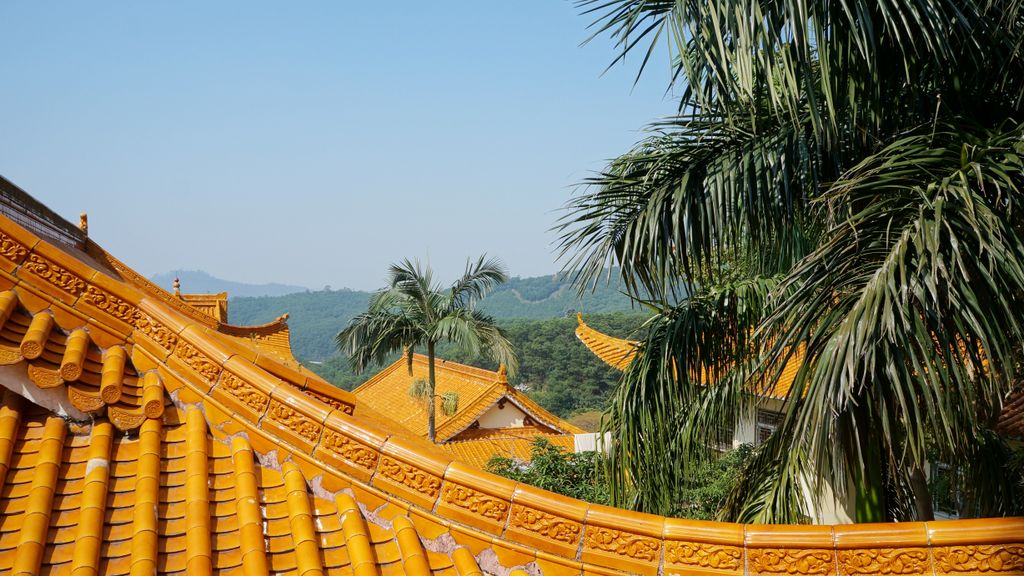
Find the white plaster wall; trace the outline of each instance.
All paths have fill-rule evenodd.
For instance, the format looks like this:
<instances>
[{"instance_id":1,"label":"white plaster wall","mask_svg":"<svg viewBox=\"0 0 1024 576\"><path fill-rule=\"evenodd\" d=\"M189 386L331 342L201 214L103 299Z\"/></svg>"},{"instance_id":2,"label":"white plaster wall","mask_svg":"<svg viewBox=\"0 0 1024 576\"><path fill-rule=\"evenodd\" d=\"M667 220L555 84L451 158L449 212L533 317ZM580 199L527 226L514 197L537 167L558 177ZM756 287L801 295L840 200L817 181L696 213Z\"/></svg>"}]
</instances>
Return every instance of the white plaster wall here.
<instances>
[{"instance_id":1,"label":"white plaster wall","mask_svg":"<svg viewBox=\"0 0 1024 576\"><path fill-rule=\"evenodd\" d=\"M27 363L23 361L13 365L0 366L0 385L25 398L29 401L47 409L62 417L80 421L91 420L90 416L82 412L73 406L67 396L66 389L64 385L51 389L41 389L29 380L27 373Z\"/></svg>"},{"instance_id":2,"label":"white plaster wall","mask_svg":"<svg viewBox=\"0 0 1024 576\"><path fill-rule=\"evenodd\" d=\"M524 427L524 420L528 415L510 401L506 401L503 408L499 408L497 404L493 406L482 415L478 420L481 428L501 428Z\"/></svg>"}]
</instances>

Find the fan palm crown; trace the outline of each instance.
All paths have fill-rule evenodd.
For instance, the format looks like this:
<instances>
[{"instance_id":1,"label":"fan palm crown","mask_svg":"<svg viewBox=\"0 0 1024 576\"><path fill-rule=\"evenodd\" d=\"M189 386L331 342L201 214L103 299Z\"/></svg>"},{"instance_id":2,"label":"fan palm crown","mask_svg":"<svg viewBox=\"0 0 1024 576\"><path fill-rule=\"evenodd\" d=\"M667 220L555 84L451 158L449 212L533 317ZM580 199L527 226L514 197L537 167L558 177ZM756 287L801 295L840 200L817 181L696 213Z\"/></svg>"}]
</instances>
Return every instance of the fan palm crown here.
<instances>
[{"instance_id":1,"label":"fan palm crown","mask_svg":"<svg viewBox=\"0 0 1024 576\"><path fill-rule=\"evenodd\" d=\"M395 352L403 351L407 358L411 374L414 350L425 346L428 359L428 373L427 388L422 395L428 402L428 435L432 443L436 439L436 398L435 357L437 344L448 341L472 356L482 355L505 365L510 373L514 373L518 365L516 354L502 329L496 325L492 317L476 309L476 304L497 285L507 280L507 275L500 261L482 256L475 261L468 260L464 274L447 289L435 284L431 267L407 259L390 267L388 285L371 296L367 311L355 316L336 338L337 348L347 355L354 370L361 373L368 365L385 363Z\"/></svg>"}]
</instances>

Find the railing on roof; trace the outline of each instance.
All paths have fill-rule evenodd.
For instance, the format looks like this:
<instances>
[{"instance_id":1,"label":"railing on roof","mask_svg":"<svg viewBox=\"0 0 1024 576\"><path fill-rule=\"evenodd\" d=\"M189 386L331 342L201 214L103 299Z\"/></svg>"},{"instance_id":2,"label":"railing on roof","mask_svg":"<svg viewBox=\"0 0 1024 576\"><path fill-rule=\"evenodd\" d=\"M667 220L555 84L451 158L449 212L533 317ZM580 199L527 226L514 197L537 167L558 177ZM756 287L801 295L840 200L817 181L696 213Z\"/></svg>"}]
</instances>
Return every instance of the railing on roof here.
<instances>
[{"instance_id":1,"label":"railing on roof","mask_svg":"<svg viewBox=\"0 0 1024 576\"><path fill-rule=\"evenodd\" d=\"M33 232L71 247L81 248L85 242L86 236L83 231L57 214L16 185L0 175L0 213Z\"/></svg>"}]
</instances>

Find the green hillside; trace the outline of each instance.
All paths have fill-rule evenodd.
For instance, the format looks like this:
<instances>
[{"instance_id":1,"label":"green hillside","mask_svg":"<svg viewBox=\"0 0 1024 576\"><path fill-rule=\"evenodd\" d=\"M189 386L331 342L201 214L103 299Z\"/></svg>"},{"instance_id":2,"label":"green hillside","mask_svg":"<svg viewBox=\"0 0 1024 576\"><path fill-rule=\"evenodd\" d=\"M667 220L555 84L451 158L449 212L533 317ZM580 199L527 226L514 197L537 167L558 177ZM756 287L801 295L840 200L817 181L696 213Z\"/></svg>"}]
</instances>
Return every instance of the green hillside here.
<instances>
[{"instance_id":1,"label":"green hillside","mask_svg":"<svg viewBox=\"0 0 1024 576\"><path fill-rule=\"evenodd\" d=\"M513 384L521 385L545 407L562 416L602 408L619 374L595 358L575 337L575 311L583 311L591 325L615 335L628 336L642 323L643 316L630 306L630 301L614 286L604 286L580 299L565 279L549 277L514 278L481 302L481 308L497 318L507 331L520 357L522 372L513 379ZM361 375L353 374L346 361L335 349L334 337L353 316L366 309L370 292L348 290L303 291L282 296L230 298L229 317L232 324L258 324L270 321L284 313L289 313L293 351L298 359L325 378L343 388L352 389L374 373L374 368ZM496 369L471 358L461 357L447 346L438 350L442 357Z\"/></svg>"},{"instance_id":2,"label":"green hillside","mask_svg":"<svg viewBox=\"0 0 1024 576\"><path fill-rule=\"evenodd\" d=\"M293 349L297 357L304 362L322 362L334 355L334 337L353 316L366 308L370 292L342 290L309 291L273 297L232 297L229 304L229 319L232 324L248 325L265 323L285 313L289 313ZM580 298L564 278L553 276L527 278L513 278L481 302L480 308L498 319L547 319L567 316L578 310L586 313L633 312L629 298L622 294L617 284L604 285Z\"/></svg>"}]
</instances>

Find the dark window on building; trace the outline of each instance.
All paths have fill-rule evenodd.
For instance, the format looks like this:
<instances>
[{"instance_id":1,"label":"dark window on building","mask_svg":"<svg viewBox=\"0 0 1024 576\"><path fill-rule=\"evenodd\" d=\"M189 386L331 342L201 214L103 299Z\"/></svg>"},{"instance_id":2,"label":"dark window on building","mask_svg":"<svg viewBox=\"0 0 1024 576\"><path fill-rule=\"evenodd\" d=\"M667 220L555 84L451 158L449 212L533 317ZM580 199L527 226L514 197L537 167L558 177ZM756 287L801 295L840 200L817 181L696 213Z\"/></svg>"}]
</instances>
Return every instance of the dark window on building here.
<instances>
[{"instance_id":1,"label":"dark window on building","mask_svg":"<svg viewBox=\"0 0 1024 576\"><path fill-rule=\"evenodd\" d=\"M764 443L779 426L782 420L782 413L760 409L757 412L756 433L755 440L756 446Z\"/></svg>"},{"instance_id":2,"label":"dark window on building","mask_svg":"<svg viewBox=\"0 0 1024 576\"><path fill-rule=\"evenodd\" d=\"M730 424L716 427L713 447L718 450L724 451L733 449L733 441L735 434L735 429L734 425Z\"/></svg>"}]
</instances>

